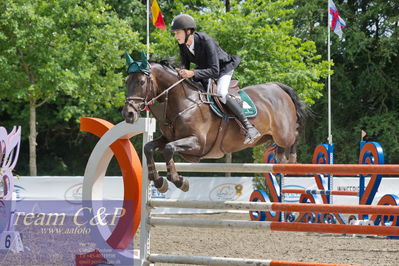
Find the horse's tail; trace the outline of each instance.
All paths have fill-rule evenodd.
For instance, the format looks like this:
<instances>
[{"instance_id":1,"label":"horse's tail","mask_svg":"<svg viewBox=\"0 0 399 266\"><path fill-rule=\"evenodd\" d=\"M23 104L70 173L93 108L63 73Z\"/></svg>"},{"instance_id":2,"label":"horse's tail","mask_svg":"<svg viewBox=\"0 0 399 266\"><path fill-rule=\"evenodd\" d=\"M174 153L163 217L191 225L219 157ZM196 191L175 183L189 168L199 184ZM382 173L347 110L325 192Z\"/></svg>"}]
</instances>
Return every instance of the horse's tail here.
<instances>
[{"instance_id":1,"label":"horse's tail","mask_svg":"<svg viewBox=\"0 0 399 266\"><path fill-rule=\"evenodd\" d=\"M306 118L307 118L309 114L309 110L305 104L300 100L297 94L294 89L284 84L277 82L272 82L274 83L284 90L291 98L295 105L296 109L297 121L298 125L298 129L300 129L304 126Z\"/></svg>"}]
</instances>

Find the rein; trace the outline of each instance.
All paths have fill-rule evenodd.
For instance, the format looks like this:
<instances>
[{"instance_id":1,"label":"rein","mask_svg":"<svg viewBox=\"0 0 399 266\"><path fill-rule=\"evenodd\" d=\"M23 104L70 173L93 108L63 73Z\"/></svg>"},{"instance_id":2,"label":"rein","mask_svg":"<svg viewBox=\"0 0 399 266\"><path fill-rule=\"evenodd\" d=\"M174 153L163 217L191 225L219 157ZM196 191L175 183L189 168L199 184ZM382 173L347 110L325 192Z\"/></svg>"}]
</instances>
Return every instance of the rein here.
<instances>
[{"instance_id":1,"label":"rein","mask_svg":"<svg viewBox=\"0 0 399 266\"><path fill-rule=\"evenodd\" d=\"M146 87L145 94L144 98L135 96L126 97L126 104L134 109L135 112L140 112L146 110L148 110L148 106L152 105L158 99L163 96L165 97L164 103L163 117L162 121L166 121L166 116L168 105L168 93L174 88L178 85L182 83L184 87L183 81L195 88L198 92L200 100L195 102L194 104L186 108L178 113L173 117L171 121L173 121L186 112L191 109L204 103L211 104L201 96L211 94L207 92L202 92L198 85L194 83L189 79L181 78L166 89L162 91L159 95L156 95L156 89L154 86L154 82L151 76L151 65L149 70L139 70L147 76L147 82ZM174 123L168 123L164 125L170 126ZM218 94L213 96L219 96Z\"/></svg>"},{"instance_id":2,"label":"rein","mask_svg":"<svg viewBox=\"0 0 399 266\"><path fill-rule=\"evenodd\" d=\"M151 104L158 99L158 98L167 93L172 89L186 79L184 78L179 80L173 84L168 88L162 92L162 93L155 97L150 100L147 105L150 104Z\"/></svg>"},{"instance_id":3,"label":"rein","mask_svg":"<svg viewBox=\"0 0 399 266\"><path fill-rule=\"evenodd\" d=\"M167 95L169 91L186 79L184 78L179 80L163 91L163 92L147 101L148 95L153 94L153 88L151 80L150 71L143 71L143 73L147 75L147 85L146 94L145 98L141 97L127 97L126 99L126 103L128 104L134 109L138 112L146 110L147 106L151 105L152 104L159 98L165 94ZM131 103L131 102L136 100L141 101L141 103L137 104ZM135 106L138 105L137 107Z\"/></svg>"}]
</instances>

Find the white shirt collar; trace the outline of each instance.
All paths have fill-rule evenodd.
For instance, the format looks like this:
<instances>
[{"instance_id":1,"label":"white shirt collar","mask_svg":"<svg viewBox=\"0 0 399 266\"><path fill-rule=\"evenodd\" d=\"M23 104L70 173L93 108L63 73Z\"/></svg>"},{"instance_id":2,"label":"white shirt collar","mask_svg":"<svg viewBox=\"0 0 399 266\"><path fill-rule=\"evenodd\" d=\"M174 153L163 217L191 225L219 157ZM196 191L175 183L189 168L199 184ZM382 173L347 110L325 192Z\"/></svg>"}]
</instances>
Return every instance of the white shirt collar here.
<instances>
[{"instance_id":1,"label":"white shirt collar","mask_svg":"<svg viewBox=\"0 0 399 266\"><path fill-rule=\"evenodd\" d=\"M193 40L191 44L188 48L193 55L195 55L194 48L194 37Z\"/></svg>"}]
</instances>

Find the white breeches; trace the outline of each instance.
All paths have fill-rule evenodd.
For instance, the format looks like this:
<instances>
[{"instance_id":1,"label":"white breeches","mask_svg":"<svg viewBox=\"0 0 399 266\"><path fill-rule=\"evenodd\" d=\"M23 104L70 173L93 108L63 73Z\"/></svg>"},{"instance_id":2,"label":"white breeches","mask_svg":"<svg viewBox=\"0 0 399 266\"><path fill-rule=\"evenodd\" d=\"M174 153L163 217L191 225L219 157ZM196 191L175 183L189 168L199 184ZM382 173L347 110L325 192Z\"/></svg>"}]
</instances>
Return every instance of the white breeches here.
<instances>
[{"instance_id":1,"label":"white breeches","mask_svg":"<svg viewBox=\"0 0 399 266\"><path fill-rule=\"evenodd\" d=\"M220 99L225 105L226 101L226 96L227 96L230 83L234 70L233 70L229 72L220 77L217 81L217 95L218 93L221 97Z\"/></svg>"}]
</instances>

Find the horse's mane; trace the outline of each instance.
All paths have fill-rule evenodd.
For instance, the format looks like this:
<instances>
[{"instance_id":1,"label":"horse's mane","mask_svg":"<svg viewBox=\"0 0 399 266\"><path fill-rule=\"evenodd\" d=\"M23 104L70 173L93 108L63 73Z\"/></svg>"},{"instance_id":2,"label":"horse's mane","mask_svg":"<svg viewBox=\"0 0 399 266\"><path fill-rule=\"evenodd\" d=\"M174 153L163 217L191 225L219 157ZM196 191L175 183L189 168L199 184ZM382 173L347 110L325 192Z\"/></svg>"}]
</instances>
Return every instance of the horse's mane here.
<instances>
[{"instance_id":1,"label":"horse's mane","mask_svg":"<svg viewBox=\"0 0 399 266\"><path fill-rule=\"evenodd\" d=\"M150 60L150 63L153 63L161 65L163 68L170 71L176 75L178 75L178 72L176 68L178 67L177 62L176 64L175 59L176 58L172 57L171 58L159 60L160 61Z\"/></svg>"}]
</instances>

